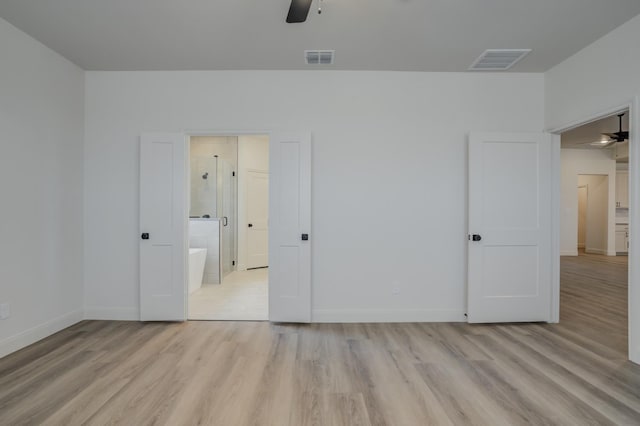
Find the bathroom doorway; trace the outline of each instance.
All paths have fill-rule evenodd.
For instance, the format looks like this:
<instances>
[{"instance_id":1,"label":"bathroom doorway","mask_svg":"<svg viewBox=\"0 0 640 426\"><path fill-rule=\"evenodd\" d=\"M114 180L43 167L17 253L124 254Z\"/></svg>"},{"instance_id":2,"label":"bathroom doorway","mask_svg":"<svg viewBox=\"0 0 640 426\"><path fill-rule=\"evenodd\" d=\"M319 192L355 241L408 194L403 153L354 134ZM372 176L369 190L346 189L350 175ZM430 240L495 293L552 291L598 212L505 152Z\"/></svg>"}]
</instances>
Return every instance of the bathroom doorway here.
<instances>
[{"instance_id":1,"label":"bathroom doorway","mask_svg":"<svg viewBox=\"0 0 640 426\"><path fill-rule=\"evenodd\" d=\"M189 219L188 239L189 249L189 277L187 311L189 320L242 320L259 321L268 320L268 217L269 137L264 135L202 136L189 137L189 199L188 203Z\"/></svg>"}]
</instances>

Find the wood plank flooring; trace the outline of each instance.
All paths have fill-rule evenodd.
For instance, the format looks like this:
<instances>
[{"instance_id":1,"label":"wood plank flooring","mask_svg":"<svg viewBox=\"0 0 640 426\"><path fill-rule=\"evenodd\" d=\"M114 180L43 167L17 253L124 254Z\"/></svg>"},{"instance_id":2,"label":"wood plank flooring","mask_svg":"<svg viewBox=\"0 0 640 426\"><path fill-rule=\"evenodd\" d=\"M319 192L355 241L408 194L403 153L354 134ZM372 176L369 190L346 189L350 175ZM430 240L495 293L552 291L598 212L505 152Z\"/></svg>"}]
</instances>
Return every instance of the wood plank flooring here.
<instances>
[{"instance_id":1,"label":"wood plank flooring","mask_svg":"<svg viewBox=\"0 0 640 426\"><path fill-rule=\"evenodd\" d=\"M562 260L561 324L490 325L440 324L344 324L274 325L264 322L191 322L179 324L85 321L0 360L0 425L278 425L555 425L640 425L640 367L626 361L626 258L583 256Z\"/></svg>"}]
</instances>

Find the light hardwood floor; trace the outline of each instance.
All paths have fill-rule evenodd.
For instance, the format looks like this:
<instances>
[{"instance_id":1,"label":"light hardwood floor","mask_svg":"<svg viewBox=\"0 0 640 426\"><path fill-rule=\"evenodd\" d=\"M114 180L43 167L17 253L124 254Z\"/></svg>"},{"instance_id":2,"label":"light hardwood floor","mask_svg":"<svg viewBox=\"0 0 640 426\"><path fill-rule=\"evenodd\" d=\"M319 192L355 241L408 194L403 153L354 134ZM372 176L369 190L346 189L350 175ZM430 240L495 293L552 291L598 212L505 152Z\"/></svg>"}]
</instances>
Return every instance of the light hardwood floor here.
<instances>
[{"instance_id":1,"label":"light hardwood floor","mask_svg":"<svg viewBox=\"0 0 640 426\"><path fill-rule=\"evenodd\" d=\"M562 259L562 321L560 325L364 324L272 325L266 322L191 322L179 324L85 321L0 360L0 424L96 425L113 424L136 425L460 425L467 424L490 425L551 424L565 425L640 424L640 367L626 361L626 258L584 257Z\"/></svg>"}]
</instances>

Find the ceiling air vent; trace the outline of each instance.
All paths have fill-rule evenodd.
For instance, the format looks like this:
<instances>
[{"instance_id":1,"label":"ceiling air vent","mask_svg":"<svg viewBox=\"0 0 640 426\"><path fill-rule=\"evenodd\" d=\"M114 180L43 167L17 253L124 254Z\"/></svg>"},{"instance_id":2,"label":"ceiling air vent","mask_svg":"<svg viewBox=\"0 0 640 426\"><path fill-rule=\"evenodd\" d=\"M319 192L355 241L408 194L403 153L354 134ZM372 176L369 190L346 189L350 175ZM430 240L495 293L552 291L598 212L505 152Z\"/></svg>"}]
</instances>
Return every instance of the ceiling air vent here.
<instances>
[{"instance_id":1,"label":"ceiling air vent","mask_svg":"<svg viewBox=\"0 0 640 426\"><path fill-rule=\"evenodd\" d=\"M469 71L503 71L511 68L528 54L531 52L531 49L488 49L470 66Z\"/></svg>"},{"instance_id":2,"label":"ceiling air vent","mask_svg":"<svg viewBox=\"0 0 640 426\"><path fill-rule=\"evenodd\" d=\"M308 65L330 65L334 63L335 50L305 50L305 60Z\"/></svg>"}]
</instances>

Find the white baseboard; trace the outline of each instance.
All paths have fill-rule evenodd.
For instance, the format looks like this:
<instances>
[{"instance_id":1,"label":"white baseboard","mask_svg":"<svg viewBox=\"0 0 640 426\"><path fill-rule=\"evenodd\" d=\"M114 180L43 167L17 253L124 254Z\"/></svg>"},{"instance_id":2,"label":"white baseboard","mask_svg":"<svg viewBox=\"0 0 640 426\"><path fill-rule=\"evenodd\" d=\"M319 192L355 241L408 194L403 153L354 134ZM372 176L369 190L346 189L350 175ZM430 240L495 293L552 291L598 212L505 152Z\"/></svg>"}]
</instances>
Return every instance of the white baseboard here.
<instances>
[{"instance_id":1,"label":"white baseboard","mask_svg":"<svg viewBox=\"0 0 640 426\"><path fill-rule=\"evenodd\" d=\"M0 358L34 343L75 324L83 320L83 310L76 310L44 323L31 328L13 336L6 338L0 342Z\"/></svg>"},{"instance_id":2,"label":"white baseboard","mask_svg":"<svg viewBox=\"0 0 640 426\"><path fill-rule=\"evenodd\" d=\"M595 254L606 255L607 253L607 251L603 249L595 248L586 248L585 251L585 253L591 254Z\"/></svg>"},{"instance_id":3,"label":"white baseboard","mask_svg":"<svg viewBox=\"0 0 640 426\"><path fill-rule=\"evenodd\" d=\"M317 323L374 323L415 322L466 322L466 318L463 310L446 310L430 309L420 310L416 309L404 310L360 310L338 309L317 309L312 312L312 322Z\"/></svg>"},{"instance_id":4,"label":"white baseboard","mask_svg":"<svg viewBox=\"0 0 640 426\"><path fill-rule=\"evenodd\" d=\"M84 314L84 318L88 320L106 320L129 321L139 321L140 319L139 309L135 308L123 308L117 307L113 308L109 307L85 307Z\"/></svg>"},{"instance_id":5,"label":"white baseboard","mask_svg":"<svg viewBox=\"0 0 640 426\"><path fill-rule=\"evenodd\" d=\"M576 250L562 250L560 253L561 256L578 256L578 251Z\"/></svg>"}]
</instances>

